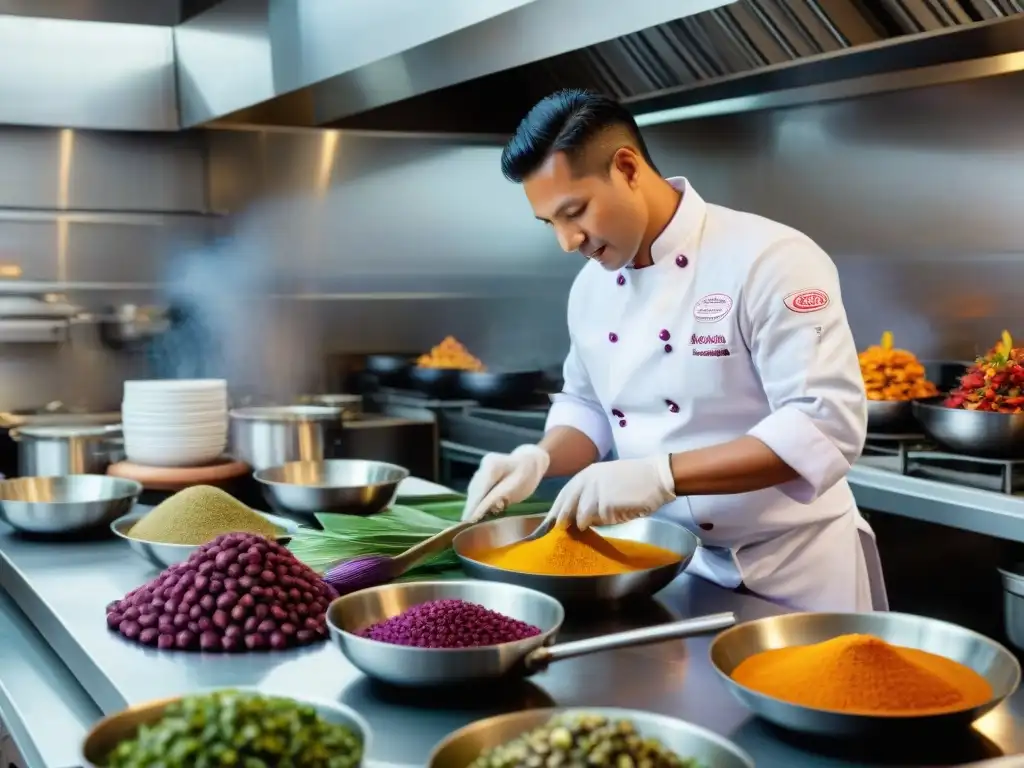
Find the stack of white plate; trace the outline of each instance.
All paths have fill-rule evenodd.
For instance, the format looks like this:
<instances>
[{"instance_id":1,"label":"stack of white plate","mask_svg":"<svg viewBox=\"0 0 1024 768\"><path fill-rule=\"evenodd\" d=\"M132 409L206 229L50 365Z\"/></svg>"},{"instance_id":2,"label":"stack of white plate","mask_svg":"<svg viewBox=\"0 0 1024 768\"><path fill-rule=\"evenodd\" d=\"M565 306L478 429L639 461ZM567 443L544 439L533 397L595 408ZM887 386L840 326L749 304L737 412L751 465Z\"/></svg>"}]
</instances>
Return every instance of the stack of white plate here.
<instances>
[{"instance_id":1,"label":"stack of white plate","mask_svg":"<svg viewBox=\"0 0 1024 768\"><path fill-rule=\"evenodd\" d=\"M194 467L212 463L224 453L228 437L228 409L226 380L141 380L125 382L122 416L125 453L129 461L147 466L170 467Z\"/></svg>"}]
</instances>

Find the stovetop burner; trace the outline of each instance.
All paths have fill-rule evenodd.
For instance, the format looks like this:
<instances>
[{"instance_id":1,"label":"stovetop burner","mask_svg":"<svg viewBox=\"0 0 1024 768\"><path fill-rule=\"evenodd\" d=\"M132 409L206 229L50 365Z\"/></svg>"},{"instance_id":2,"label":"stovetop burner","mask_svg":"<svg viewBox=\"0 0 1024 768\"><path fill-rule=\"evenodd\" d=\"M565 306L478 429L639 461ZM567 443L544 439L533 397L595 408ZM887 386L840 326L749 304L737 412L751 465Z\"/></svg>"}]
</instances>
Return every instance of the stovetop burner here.
<instances>
[{"instance_id":1,"label":"stovetop burner","mask_svg":"<svg viewBox=\"0 0 1024 768\"><path fill-rule=\"evenodd\" d=\"M895 457L894 469L902 474L1007 494L1024 494L1024 460L998 459L969 456L946 451L923 434L911 433L892 434L868 433L864 456Z\"/></svg>"}]
</instances>

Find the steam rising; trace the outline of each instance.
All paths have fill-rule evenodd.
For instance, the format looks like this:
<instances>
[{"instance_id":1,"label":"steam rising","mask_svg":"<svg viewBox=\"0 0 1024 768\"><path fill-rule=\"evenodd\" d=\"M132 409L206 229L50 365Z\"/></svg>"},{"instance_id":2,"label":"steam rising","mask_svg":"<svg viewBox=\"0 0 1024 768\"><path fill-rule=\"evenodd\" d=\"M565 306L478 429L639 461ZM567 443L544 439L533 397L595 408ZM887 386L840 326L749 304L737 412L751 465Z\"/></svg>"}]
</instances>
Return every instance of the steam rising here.
<instances>
[{"instance_id":1,"label":"steam rising","mask_svg":"<svg viewBox=\"0 0 1024 768\"><path fill-rule=\"evenodd\" d=\"M314 324L307 321L303 303L282 297L302 284L312 259L293 258L292 254L311 254L309 233L318 231L308 217L295 217L295 211L285 214L279 204L274 208L253 209L235 221L233 233L210 245L183 253L169 261L166 288L166 302L181 314L174 327L152 350L153 375L170 378L218 377L227 379L234 393L274 402L293 402L296 395L312 391L317 387L322 361L322 346ZM307 236L293 237L304 230Z\"/></svg>"}]
</instances>

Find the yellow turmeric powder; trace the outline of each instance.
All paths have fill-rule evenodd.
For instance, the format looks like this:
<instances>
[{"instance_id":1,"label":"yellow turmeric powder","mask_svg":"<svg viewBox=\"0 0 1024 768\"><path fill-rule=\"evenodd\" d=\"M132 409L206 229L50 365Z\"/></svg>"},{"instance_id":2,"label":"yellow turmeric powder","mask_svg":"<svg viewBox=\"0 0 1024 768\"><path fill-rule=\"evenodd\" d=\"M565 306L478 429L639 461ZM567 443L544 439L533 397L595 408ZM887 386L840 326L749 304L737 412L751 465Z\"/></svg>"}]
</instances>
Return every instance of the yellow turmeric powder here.
<instances>
[{"instance_id":1,"label":"yellow turmeric powder","mask_svg":"<svg viewBox=\"0 0 1024 768\"><path fill-rule=\"evenodd\" d=\"M956 661L920 650L892 645L872 635L850 634L816 644L765 651L746 659L730 675L738 683L763 694L795 704L818 709L870 715L912 715L933 714L968 709L989 701L993 694L991 686L981 675Z\"/></svg>"},{"instance_id":2,"label":"yellow turmeric powder","mask_svg":"<svg viewBox=\"0 0 1024 768\"><path fill-rule=\"evenodd\" d=\"M556 528L536 540L516 543L474 555L474 560L503 569L540 575L579 576L614 575L653 568L677 562L681 559L677 553L645 543L620 539L604 538L594 530L580 531L574 525L568 529Z\"/></svg>"}]
</instances>

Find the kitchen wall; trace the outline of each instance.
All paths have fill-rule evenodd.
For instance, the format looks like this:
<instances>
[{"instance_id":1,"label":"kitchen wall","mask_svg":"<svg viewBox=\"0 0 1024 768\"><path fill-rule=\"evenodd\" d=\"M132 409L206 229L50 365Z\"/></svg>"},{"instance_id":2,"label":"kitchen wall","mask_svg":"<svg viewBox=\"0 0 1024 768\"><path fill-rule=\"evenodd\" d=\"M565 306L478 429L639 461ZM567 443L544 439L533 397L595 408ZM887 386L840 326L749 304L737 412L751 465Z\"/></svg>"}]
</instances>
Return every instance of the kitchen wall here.
<instances>
[{"instance_id":1,"label":"kitchen wall","mask_svg":"<svg viewBox=\"0 0 1024 768\"><path fill-rule=\"evenodd\" d=\"M261 318L273 313L276 329L287 323L292 329L255 354L268 359L261 367L302 371L304 383L293 380L290 386L332 386L330 373L316 370L322 354L423 351L452 333L493 367L520 368L559 366L566 346L565 297L581 259L562 253L550 233L535 219L519 187L505 181L499 171L500 140L477 137L394 136L357 132L263 131L209 131L211 204L216 208L240 213L231 220L235 248L244 251L247 273L258 272L265 291L281 297L274 306L259 302Z\"/></svg>"},{"instance_id":2,"label":"kitchen wall","mask_svg":"<svg viewBox=\"0 0 1024 768\"><path fill-rule=\"evenodd\" d=\"M208 214L204 143L201 135L136 134L0 127L0 268L20 267L21 278L0 280L0 293L63 294L72 302L98 315L111 305L157 301L172 256L209 238L219 219ZM102 408L119 402L122 379L147 371L145 360L134 354L113 352L99 345L97 323L88 321L74 324L70 341L62 344L0 344L0 410L38 407L52 400Z\"/></svg>"},{"instance_id":3,"label":"kitchen wall","mask_svg":"<svg viewBox=\"0 0 1024 768\"><path fill-rule=\"evenodd\" d=\"M927 358L968 358L992 345L1004 327L1024 338L1020 286L1024 280L1024 184L1020 183L1024 157L1024 73L972 82L770 112L750 113L648 128L644 131L663 174L688 176L708 201L777 219L808 233L830 252L840 270L845 303L859 345L871 343L885 330L893 330L899 343Z\"/></svg>"}]
</instances>

